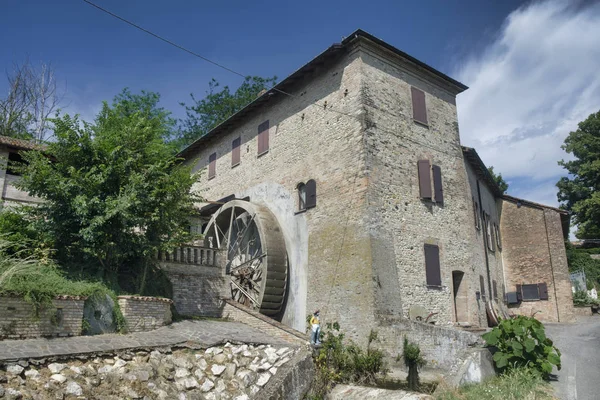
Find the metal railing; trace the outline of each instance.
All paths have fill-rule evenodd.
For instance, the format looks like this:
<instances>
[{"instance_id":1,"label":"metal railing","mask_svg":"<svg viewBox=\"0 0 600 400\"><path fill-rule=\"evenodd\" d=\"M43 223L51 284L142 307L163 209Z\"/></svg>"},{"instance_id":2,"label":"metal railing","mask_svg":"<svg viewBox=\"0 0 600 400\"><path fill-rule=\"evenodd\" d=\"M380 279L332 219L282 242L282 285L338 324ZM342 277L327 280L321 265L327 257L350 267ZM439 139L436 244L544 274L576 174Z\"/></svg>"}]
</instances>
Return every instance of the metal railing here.
<instances>
[{"instance_id":1,"label":"metal railing","mask_svg":"<svg viewBox=\"0 0 600 400\"><path fill-rule=\"evenodd\" d=\"M218 266L218 251L216 249L190 245L188 246L177 247L170 251L159 251L156 257L158 261L162 261L170 263L174 263L207 266Z\"/></svg>"}]
</instances>

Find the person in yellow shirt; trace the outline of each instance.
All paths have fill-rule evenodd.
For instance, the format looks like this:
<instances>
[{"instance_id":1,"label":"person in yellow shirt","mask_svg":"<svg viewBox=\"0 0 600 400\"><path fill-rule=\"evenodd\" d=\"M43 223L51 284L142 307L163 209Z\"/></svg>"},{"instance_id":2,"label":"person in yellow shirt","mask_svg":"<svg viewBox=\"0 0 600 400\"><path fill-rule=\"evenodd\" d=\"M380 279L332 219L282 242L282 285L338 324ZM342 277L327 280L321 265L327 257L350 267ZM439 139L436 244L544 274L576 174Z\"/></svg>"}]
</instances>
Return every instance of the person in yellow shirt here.
<instances>
[{"instance_id":1,"label":"person in yellow shirt","mask_svg":"<svg viewBox=\"0 0 600 400\"><path fill-rule=\"evenodd\" d=\"M320 314L320 310L316 310L313 314L312 319L311 317L310 323L312 328L311 339L311 344L314 345L319 345L321 344L320 337L320 320L319 318Z\"/></svg>"}]
</instances>

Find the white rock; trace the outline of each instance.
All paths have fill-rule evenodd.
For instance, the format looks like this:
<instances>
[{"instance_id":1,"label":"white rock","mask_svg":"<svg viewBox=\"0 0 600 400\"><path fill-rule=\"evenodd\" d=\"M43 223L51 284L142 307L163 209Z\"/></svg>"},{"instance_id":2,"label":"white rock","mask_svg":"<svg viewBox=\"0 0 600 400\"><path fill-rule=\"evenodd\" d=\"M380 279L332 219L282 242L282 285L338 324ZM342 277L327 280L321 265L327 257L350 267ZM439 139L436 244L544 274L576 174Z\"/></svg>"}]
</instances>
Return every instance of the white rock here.
<instances>
[{"instance_id":1,"label":"white rock","mask_svg":"<svg viewBox=\"0 0 600 400\"><path fill-rule=\"evenodd\" d=\"M287 352L289 349L288 347L284 347L277 350L276 354L280 356Z\"/></svg>"},{"instance_id":2,"label":"white rock","mask_svg":"<svg viewBox=\"0 0 600 400\"><path fill-rule=\"evenodd\" d=\"M226 368L224 365L220 365L216 364L211 367L211 371L213 375L217 376L221 375Z\"/></svg>"},{"instance_id":3,"label":"white rock","mask_svg":"<svg viewBox=\"0 0 600 400\"><path fill-rule=\"evenodd\" d=\"M208 364L206 360L202 358L197 361L197 365L200 369L204 371L207 368Z\"/></svg>"},{"instance_id":4,"label":"white rock","mask_svg":"<svg viewBox=\"0 0 600 400\"><path fill-rule=\"evenodd\" d=\"M203 379L205 375L203 371L204 370L198 369L197 368L194 372L194 376L195 376L200 380L202 380Z\"/></svg>"},{"instance_id":5,"label":"white rock","mask_svg":"<svg viewBox=\"0 0 600 400\"><path fill-rule=\"evenodd\" d=\"M256 348L260 350L261 350L265 348L267 346L263 345L260 345Z\"/></svg>"},{"instance_id":6,"label":"white rock","mask_svg":"<svg viewBox=\"0 0 600 400\"><path fill-rule=\"evenodd\" d=\"M158 359L162 358L162 353L161 353L158 351L155 350L150 353L150 358Z\"/></svg>"},{"instance_id":7,"label":"white rock","mask_svg":"<svg viewBox=\"0 0 600 400\"><path fill-rule=\"evenodd\" d=\"M269 373L273 375L276 375L277 371L277 368L274 367L269 369Z\"/></svg>"},{"instance_id":8,"label":"white rock","mask_svg":"<svg viewBox=\"0 0 600 400\"><path fill-rule=\"evenodd\" d=\"M206 392L210 391L214 386L214 383L209 379L205 379L205 380L201 386L201 388L200 386L201 391Z\"/></svg>"},{"instance_id":9,"label":"white rock","mask_svg":"<svg viewBox=\"0 0 600 400\"><path fill-rule=\"evenodd\" d=\"M56 363L52 363L48 365L48 368L52 374L57 374L59 373L66 368L67 368L67 365L66 364Z\"/></svg>"},{"instance_id":10,"label":"white rock","mask_svg":"<svg viewBox=\"0 0 600 400\"><path fill-rule=\"evenodd\" d=\"M71 366L69 369L74 372L76 376L79 375L83 374L83 370L79 367L75 366Z\"/></svg>"},{"instance_id":11,"label":"white rock","mask_svg":"<svg viewBox=\"0 0 600 400\"><path fill-rule=\"evenodd\" d=\"M229 342L228 342L223 346L226 348L232 347L233 345Z\"/></svg>"},{"instance_id":12,"label":"white rock","mask_svg":"<svg viewBox=\"0 0 600 400\"><path fill-rule=\"evenodd\" d=\"M260 390L260 387L256 385L253 385L250 390L250 394L253 395L257 394Z\"/></svg>"},{"instance_id":13,"label":"white rock","mask_svg":"<svg viewBox=\"0 0 600 400\"><path fill-rule=\"evenodd\" d=\"M17 399L21 399L22 397L22 396L21 392L11 388L7 388L9 389L6 389L6 397L11 398Z\"/></svg>"},{"instance_id":14,"label":"white rock","mask_svg":"<svg viewBox=\"0 0 600 400\"><path fill-rule=\"evenodd\" d=\"M230 363L226 365L226 368L224 373L224 377L229 379L233 377L235 374L237 368L235 364L231 363Z\"/></svg>"},{"instance_id":15,"label":"white rock","mask_svg":"<svg viewBox=\"0 0 600 400\"><path fill-rule=\"evenodd\" d=\"M249 400L249 396L247 394L244 394L234 397L234 400Z\"/></svg>"},{"instance_id":16,"label":"white rock","mask_svg":"<svg viewBox=\"0 0 600 400\"><path fill-rule=\"evenodd\" d=\"M151 391L155 391L156 389L156 384L152 382L149 382L147 385L148 389Z\"/></svg>"},{"instance_id":17,"label":"white rock","mask_svg":"<svg viewBox=\"0 0 600 400\"><path fill-rule=\"evenodd\" d=\"M256 384L261 387L263 387L269 380L271 376L268 372L263 373L259 374Z\"/></svg>"},{"instance_id":18,"label":"white rock","mask_svg":"<svg viewBox=\"0 0 600 400\"><path fill-rule=\"evenodd\" d=\"M216 394L212 392L211 392L204 394L204 399L207 400L218 400Z\"/></svg>"},{"instance_id":19,"label":"white rock","mask_svg":"<svg viewBox=\"0 0 600 400\"><path fill-rule=\"evenodd\" d=\"M273 365L267 362L266 362L258 366L258 371L268 371L271 367L272 369Z\"/></svg>"},{"instance_id":20,"label":"white rock","mask_svg":"<svg viewBox=\"0 0 600 400\"><path fill-rule=\"evenodd\" d=\"M274 367L278 367L277 368L288 362L290 359L289 357L285 357L274 364Z\"/></svg>"},{"instance_id":21,"label":"white rock","mask_svg":"<svg viewBox=\"0 0 600 400\"><path fill-rule=\"evenodd\" d=\"M248 367L251 371L256 372L258 371L259 365L257 364L250 364Z\"/></svg>"},{"instance_id":22,"label":"white rock","mask_svg":"<svg viewBox=\"0 0 600 400\"><path fill-rule=\"evenodd\" d=\"M121 359L117 359L114 364L113 367L114 368L119 368L123 367L128 364L127 363L126 361Z\"/></svg>"},{"instance_id":23,"label":"white rock","mask_svg":"<svg viewBox=\"0 0 600 400\"><path fill-rule=\"evenodd\" d=\"M184 378L190 375L190 372L185 368L177 368L175 371L175 378Z\"/></svg>"},{"instance_id":24,"label":"white rock","mask_svg":"<svg viewBox=\"0 0 600 400\"><path fill-rule=\"evenodd\" d=\"M218 364L222 364L227 358L225 354L218 354L213 357L213 361Z\"/></svg>"},{"instance_id":25,"label":"white rock","mask_svg":"<svg viewBox=\"0 0 600 400\"><path fill-rule=\"evenodd\" d=\"M215 349L214 347L213 354L216 355L221 354L223 351L223 349L218 347L216 347Z\"/></svg>"},{"instance_id":26,"label":"white rock","mask_svg":"<svg viewBox=\"0 0 600 400\"><path fill-rule=\"evenodd\" d=\"M188 368L186 369L192 368L193 365L192 364L187 358L182 357L178 357L173 359L173 363L178 367L183 368Z\"/></svg>"},{"instance_id":27,"label":"white rock","mask_svg":"<svg viewBox=\"0 0 600 400\"><path fill-rule=\"evenodd\" d=\"M78 396L82 396L83 394L83 390L80 385L75 382L71 381L67 384L65 391L67 395L68 394Z\"/></svg>"},{"instance_id":28,"label":"white rock","mask_svg":"<svg viewBox=\"0 0 600 400\"><path fill-rule=\"evenodd\" d=\"M215 392L220 393L224 392L226 390L226 386L224 381L222 379L218 381L217 382L215 389L214 388Z\"/></svg>"},{"instance_id":29,"label":"white rock","mask_svg":"<svg viewBox=\"0 0 600 400\"><path fill-rule=\"evenodd\" d=\"M245 387L248 387L255 383L257 375L256 372L249 370L240 370L236 375L238 379L240 379Z\"/></svg>"},{"instance_id":30,"label":"white rock","mask_svg":"<svg viewBox=\"0 0 600 400\"><path fill-rule=\"evenodd\" d=\"M6 370L9 373L13 375L19 375L23 372L24 368L22 366L15 364L7 367Z\"/></svg>"},{"instance_id":31,"label":"white rock","mask_svg":"<svg viewBox=\"0 0 600 400\"><path fill-rule=\"evenodd\" d=\"M39 380L41 375L38 370L31 369L27 371L26 370L25 375L26 377L35 380Z\"/></svg>"},{"instance_id":32,"label":"white rock","mask_svg":"<svg viewBox=\"0 0 600 400\"><path fill-rule=\"evenodd\" d=\"M240 345L242 346L233 347L232 350L232 354L238 354L242 352L244 352L248 350L248 346L246 345Z\"/></svg>"},{"instance_id":33,"label":"white rock","mask_svg":"<svg viewBox=\"0 0 600 400\"><path fill-rule=\"evenodd\" d=\"M55 381L59 383L64 383L67 379L66 377L60 374L54 374L52 375L51 375L50 379Z\"/></svg>"},{"instance_id":34,"label":"white rock","mask_svg":"<svg viewBox=\"0 0 600 400\"><path fill-rule=\"evenodd\" d=\"M185 393L179 393L178 398L178 400L187 400L187 397Z\"/></svg>"},{"instance_id":35,"label":"white rock","mask_svg":"<svg viewBox=\"0 0 600 400\"><path fill-rule=\"evenodd\" d=\"M106 374L110 373L113 369L112 365L105 365L107 366L100 367L98 370L98 374Z\"/></svg>"},{"instance_id":36,"label":"white rock","mask_svg":"<svg viewBox=\"0 0 600 400\"><path fill-rule=\"evenodd\" d=\"M189 390L199 387L197 380L191 377L190 377L183 379L183 384L186 389Z\"/></svg>"},{"instance_id":37,"label":"white rock","mask_svg":"<svg viewBox=\"0 0 600 400\"><path fill-rule=\"evenodd\" d=\"M111 365L113 365L115 363L115 359L106 359L105 358L104 363Z\"/></svg>"},{"instance_id":38,"label":"white rock","mask_svg":"<svg viewBox=\"0 0 600 400\"><path fill-rule=\"evenodd\" d=\"M252 352L248 350L246 350L242 352L242 356L247 357L252 357Z\"/></svg>"}]
</instances>

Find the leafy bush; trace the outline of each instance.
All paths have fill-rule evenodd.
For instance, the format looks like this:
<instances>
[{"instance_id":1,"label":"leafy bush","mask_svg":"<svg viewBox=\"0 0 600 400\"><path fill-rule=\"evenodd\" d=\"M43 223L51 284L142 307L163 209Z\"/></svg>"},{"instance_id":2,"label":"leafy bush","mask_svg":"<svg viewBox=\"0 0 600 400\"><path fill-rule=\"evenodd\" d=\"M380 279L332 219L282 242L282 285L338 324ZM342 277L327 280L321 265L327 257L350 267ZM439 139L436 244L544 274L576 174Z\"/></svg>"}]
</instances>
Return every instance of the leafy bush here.
<instances>
[{"instance_id":1,"label":"leafy bush","mask_svg":"<svg viewBox=\"0 0 600 400\"><path fill-rule=\"evenodd\" d=\"M575 306L583 307L584 306L598 305L599 304L598 300L594 299L589 296L588 295L586 291L576 291L573 295L573 302Z\"/></svg>"},{"instance_id":2,"label":"leafy bush","mask_svg":"<svg viewBox=\"0 0 600 400\"><path fill-rule=\"evenodd\" d=\"M569 272L584 271L587 279L587 289L589 290L595 287L600 287L600 260L591 258L590 254L595 254L595 251L600 249L582 249L574 248L570 243L566 243L566 250Z\"/></svg>"},{"instance_id":3,"label":"leafy bush","mask_svg":"<svg viewBox=\"0 0 600 400\"><path fill-rule=\"evenodd\" d=\"M326 324L326 329L322 336L322 346L314 357L317 373L309 398L316 399L322 399L335 383L375 384L377 374L386 372L383 353L379 350L371 348L371 344L377 339L377 333L372 330L369 336L366 352L354 343L344 344L344 334L340 332L339 324L335 322Z\"/></svg>"},{"instance_id":4,"label":"leafy bush","mask_svg":"<svg viewBox=\"0 0 600 400\"><path fill-rule=\"evenodd\" d=\"M38 226L35 211L35 207L24 205L3 209L0 213L0 238L4 239L7 243L2 250L7 253L12 255L16 255L21 258L32 256L44 260L48 259L51 253L51 243L50 238L42 233Z\"/></svg>"},{"instance_id":5,"label":"leafy bush","mask_svg":"<svg viewBox=\"0 0 600 400\"><path fill-rule=\"evenodd\" d=\"M533 318L521 316L511 319L502 319L498 326L482 336L489 346L498 348L493 357L496 367L502 372L519 368L528 368L538 371L546 379L551 372L555 364L560 371L561 365L560 352L553 344L552 340L546 337L544 327L540 322Z\"/></svg>"},{"instance_id":6,"label":"leafy bush","mask_svg":"<svg viewBox=\"0 0 600 400\"><path fill-rule=\"evenodd\" d=\"M418 344L413 343L409 342L407 337L404 337L403 349L403 353L402 357L404 360L405 365L408 369L408 385L411 390L418 390L420 385L418 373L418 369L423 366L426 362L421 355L421 351Z\"/></svg>"}]
</instances>

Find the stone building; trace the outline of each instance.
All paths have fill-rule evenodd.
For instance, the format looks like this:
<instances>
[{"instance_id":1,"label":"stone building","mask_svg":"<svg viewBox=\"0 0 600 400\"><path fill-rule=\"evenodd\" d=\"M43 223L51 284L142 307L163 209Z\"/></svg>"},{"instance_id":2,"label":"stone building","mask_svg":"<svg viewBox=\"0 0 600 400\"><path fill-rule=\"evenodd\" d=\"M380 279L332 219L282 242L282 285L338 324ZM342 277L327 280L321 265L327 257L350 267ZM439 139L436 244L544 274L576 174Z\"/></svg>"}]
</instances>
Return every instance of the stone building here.
<instances>
[{"instance_id":1,"label":"stone building","mask_svg":"<svg viewBox=\"0 0 600 400\"><path fill-rule=\"evenodd\" d=\"M308 313L320 308L323 320L336 321L355 339L365 338L373 327L393 337L393 329L415 315L443 325L485 327L497 314L522 313L549 321L568 321L573 318L572 301L563 239L568 229L568 217L563 211L503 195L474 149L461 147L455 99L468 87L365 32L359 30L328 49L181 152L181 156L201 174L196 189L208 202L199 205L207 246L222 249L221 277L210 281L211 296L231 297L304 332ZM206 280L179 279L185 294L178 300L185 313L203 313L207 293ZM262 259L267 278L253 283L253 274ZM241 240L248 250L261 241L263 248L252 253L236 250ZM258 239L249 242L243 237L251 224ZM254 264L246 274L236 275L238 270ZM285 260L275 254L285 250Z\"/></svg>"}]
</instances>

